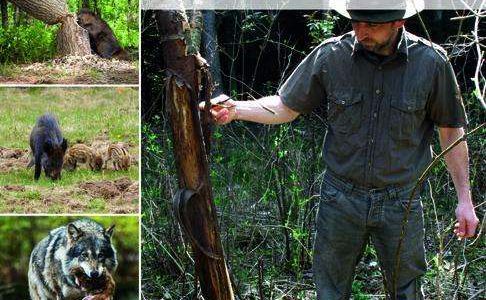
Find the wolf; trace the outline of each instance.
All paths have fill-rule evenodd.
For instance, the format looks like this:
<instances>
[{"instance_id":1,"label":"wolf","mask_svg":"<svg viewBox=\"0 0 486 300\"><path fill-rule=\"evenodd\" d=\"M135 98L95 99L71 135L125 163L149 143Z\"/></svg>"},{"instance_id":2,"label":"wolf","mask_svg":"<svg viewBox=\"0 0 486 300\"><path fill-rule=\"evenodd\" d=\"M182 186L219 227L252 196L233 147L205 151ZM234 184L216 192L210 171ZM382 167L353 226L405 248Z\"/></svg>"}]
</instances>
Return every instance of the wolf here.
<instances>
[{"instance_id":1,"label":"wolf","mask_svg":"<svg viewBox=\"0 0 486 300\"><path fill-rule=\"evenodd\" d=\"M32 130L30 136L30 145L33 157L28 167L35 165L34 177L35 181L39 179L42 169L44 169L46 177L49 177L54 180L60 179L64 156L68 145L66 140L63 136L56 117L52 114L46 113L38 118L35 125Z\"/></svg>"},{"instance_id":2,"label":"wolf","mask_svg":"<svg viewBox=\"0 0 486 300\"><path fill-rule=\"evenodd\" d=\"M28 273L30 297L34 300L69 300L92 299L90 295L101 291L91 291L92 286L103 289L103 285L110 289L111 296L104 299L111 299L113 292L112 275L115 271L118 264L116 256L116 251L111 242L111 238L114 231L114 226L104 229L101 225L90 219L81 219L55 229L50 232L48 236L38 243L31 254Z\"/></svg>"}]
</instances>

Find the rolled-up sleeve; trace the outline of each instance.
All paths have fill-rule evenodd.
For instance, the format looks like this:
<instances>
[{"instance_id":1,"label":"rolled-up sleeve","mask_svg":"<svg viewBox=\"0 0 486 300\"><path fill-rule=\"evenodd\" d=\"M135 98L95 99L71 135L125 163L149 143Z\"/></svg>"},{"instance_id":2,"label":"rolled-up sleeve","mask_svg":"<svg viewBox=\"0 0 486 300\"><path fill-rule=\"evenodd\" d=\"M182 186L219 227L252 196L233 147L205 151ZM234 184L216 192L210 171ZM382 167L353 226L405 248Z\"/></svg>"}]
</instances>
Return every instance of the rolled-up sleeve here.
<instances>
[{"instance_id":1,"label":"rolled-up sleeve","mask_svg":"<svg viewBox=\"0 0 486 300\"><path fill-rule=\"evenodd\" d=\"M447 61L442 61L437 68L435 77L433 83L432 91L428 103L428 113L431 120L439 127L450 127L454 128L465 127L467 124L467 118L460 90L451 64Z\"/></svg>"},{"instance_id":2,"label":"rolled-up sleeve","mask_svg":"<svg viewBox=\"0 0 486 300\"><path fill-rule=\"evenodd\" d=\"M297 67L290 76L280 88L277 93L281 98L284 104L291 109L300 113L309 113L315 108L319 106L320 102L325 98L325 89L322 83L323 54L322 48L318 47L307 56Z\"/></svg>"}]
</instances>

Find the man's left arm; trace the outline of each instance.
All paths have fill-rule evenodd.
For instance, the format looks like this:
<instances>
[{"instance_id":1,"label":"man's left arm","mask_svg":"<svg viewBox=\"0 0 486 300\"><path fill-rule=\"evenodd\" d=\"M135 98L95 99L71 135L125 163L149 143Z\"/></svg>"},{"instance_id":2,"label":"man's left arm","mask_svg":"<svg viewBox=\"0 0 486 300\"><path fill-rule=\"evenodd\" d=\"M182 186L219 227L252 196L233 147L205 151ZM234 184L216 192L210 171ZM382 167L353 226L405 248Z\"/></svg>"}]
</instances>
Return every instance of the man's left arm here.
<instances>
[{"instance_id":1,"label":"man's left arm","mask_svg":"<svg viewBox=\"0 0 486 300\"><path fill-rule=\"evenodd\" d=\"M479 221L476 215L471 195L469 179L469 164L467 143L463 141L456 146L449 152L445 156L447 167L456 188L458 199L458 205L455 212L458 223L457 222L454 231L458 237L473 237L475 233ZM439 127L439 136L442 149L445 149L464 134L464 128L457 128Z\"/></svg>"}]
</instances>

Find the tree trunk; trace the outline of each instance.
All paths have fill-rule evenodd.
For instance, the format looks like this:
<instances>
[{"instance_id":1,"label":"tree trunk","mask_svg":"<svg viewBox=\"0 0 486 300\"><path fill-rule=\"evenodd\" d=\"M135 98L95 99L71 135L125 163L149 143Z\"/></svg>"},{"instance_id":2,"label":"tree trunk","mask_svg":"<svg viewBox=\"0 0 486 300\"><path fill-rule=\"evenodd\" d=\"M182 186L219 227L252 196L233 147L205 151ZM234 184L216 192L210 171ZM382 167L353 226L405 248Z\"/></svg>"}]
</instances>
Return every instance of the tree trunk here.
<instances>
[{"instance_id":1,"label":"tree trunk","mask_svg":"<svg viewBox=\"0 0 486 300\"><path fill-rule=\"evenodd\" d=\"M198 54L188 54L186 41L191 40L188 33L189 27L185 14L181 11L157 11L157 23L162 41L162 53L168 75L166 90L166 98L173 135L174 151L178 174L179 187L185 196L181 205L174 205L176 214L191 243L195 259L196 274L201 284L202 293L205 299L217 300L222 299L234 299L233 293L220 239L215 206L212 197L207 157L203 143L203 136L197 108L199 91L201 83L206 81L203 74L208 75L207 67Z\"/></svg>"},{"instance_id":2,"label":"tree trunk","mask_svg":"<svg viewBox=\"0 0 486 300\"><path fill-rule=\"evenodd\" d=\"M207 10L203 12L203 25L204 29L202 33L202 49L203 55L206 59L209 65L215 88L213 94L216 96L223 92L222 85L221 71L219 55L217 48L217 37L215 21L215 11Z\"/></svg>"},{"instance_id":3,"label":"tree trunk","mask_svg":"<svg viewBox=\"0 0 486 300\"><path fill-rule=\"evenodd\" d=\"M0 8L1 12L2 26L4 29L7 29L8 25L8 15L7 4L6 0L0 0Z\"/></svg>"},{"instance_id":4,"label":"tree trunk","mask_svg":"<svg viewBox=\"0 0 486 300\"><path fill-rule=\"evenodd\" d=\"M72 15L68 15L63 21L60 29L57 35L57 54L60 56L83 56L91 54L91 52L88 32L77 24L76 17Z\"/></svg>"},{"instance_id":5,"label":"tree trunk","mask_svg":"<svg viewBox=\"0 0 486 300\"><path fill-rule=\"evenodd\" d=\"M8 0L30 15L50 25L60 23L62 23L57 36L57 47L59 56L66 56L70 55L77 56L82 56L91 54L88 32L78 25L76 19L75 15L69 13L67 5L65 0Z\"/></svg>"},{"instance_id":6,"label":"tree trunk","mask_svg":"<svg viewBox=\"0 0 486 300\"><path fill-rule=\"evenodd\" d=\"M8 0L27 13L35 18L40 20L50 25L56 24L61 22L62 18L68 14L68 10L67 5L65 0Z\"/></svg>"}]
</instances>

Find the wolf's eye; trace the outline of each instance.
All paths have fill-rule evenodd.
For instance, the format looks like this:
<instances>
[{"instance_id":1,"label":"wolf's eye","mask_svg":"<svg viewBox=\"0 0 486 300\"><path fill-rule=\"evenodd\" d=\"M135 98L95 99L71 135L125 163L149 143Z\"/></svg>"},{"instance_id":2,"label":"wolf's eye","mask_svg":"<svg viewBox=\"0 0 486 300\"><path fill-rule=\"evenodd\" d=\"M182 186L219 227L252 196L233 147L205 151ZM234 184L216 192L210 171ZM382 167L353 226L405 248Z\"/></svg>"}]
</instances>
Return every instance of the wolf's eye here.
<instances>
[{"instance_id":1,"label":"wolf's eye","mask_svg":"<svg viewBox=\"0 0 486 300\"><path fill-rule=\"evenodd\" d=\"M103 253L99 253L98 255L98 259L105 259L105 255Z\"/></svg>"},{"instance_id":2,"label":"wolf's eye","mask_svg":"<svg viewBox=\"0 0 486 300\"><path fill-rule=\"evenodd\" d=\"M84 252L80 255L80 259L84 260L88 258L88 254L85 252Z\"/></svg>"}]
</instances>

